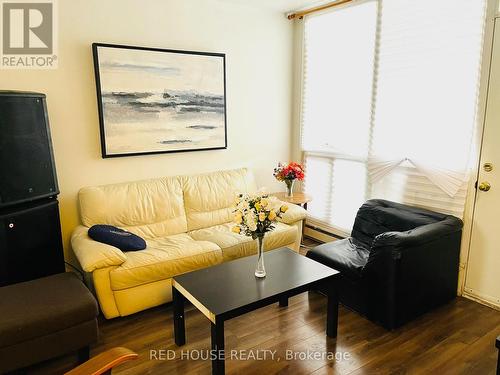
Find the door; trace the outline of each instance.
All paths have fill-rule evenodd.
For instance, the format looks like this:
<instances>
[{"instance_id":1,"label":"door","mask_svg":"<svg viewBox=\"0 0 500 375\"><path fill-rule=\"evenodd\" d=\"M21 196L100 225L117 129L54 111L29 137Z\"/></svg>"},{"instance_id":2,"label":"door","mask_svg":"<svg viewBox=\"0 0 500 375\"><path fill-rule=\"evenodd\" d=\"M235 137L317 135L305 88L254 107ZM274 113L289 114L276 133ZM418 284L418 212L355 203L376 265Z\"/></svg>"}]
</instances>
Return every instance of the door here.
<instances>
[{"instance_id":1,"label":"door","mask_svg":"<svg viewBox=\"0 0 500 375\"><path fill-rule=\"evenodd\" d=\"M481 300L488 304L500 307L500 173L500 21L496 18L495 25L493 48L484 132L482 145L479 176L477 184L478 189L476 198L471 240L465 285L465 293Z\"/></svg>"}]
</instances>

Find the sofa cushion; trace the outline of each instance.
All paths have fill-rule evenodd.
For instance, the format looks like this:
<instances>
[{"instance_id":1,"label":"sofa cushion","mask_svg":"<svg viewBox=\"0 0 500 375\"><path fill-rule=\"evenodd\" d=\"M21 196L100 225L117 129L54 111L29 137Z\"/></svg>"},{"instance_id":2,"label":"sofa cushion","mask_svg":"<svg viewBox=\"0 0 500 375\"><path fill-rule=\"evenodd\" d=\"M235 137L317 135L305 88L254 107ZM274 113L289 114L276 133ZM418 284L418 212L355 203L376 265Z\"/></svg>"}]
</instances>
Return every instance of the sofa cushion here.
<instances>
[{"instance_id":1,"label":"sofa cushion","mask_svg":"<svg viewBox=\"0 0 500 375\"><path fill-rule=\"evenodd\" d=\"M88 231L89 237L96 241L116 247L123 251L134 251L146 249L146 242L140 237L132 233L110 225L93 225Z\"/></svg>"},{"instance_id":2,"label":"sofa cushion","mask_svg":"<svg viewBox=\"0 0 500 375\"><path fill-rule=\"evenodd\" d=\"M98 314L97 303L90 292L74 273L61 273L55 275L7 286L0 288L0 347L5 347L63 330L95 319Z\"/></svg>"},{"instance_id":3,"label":"sofa cushion","mask_svg":"<svg viewBox=\"0 0 500 375\"><path fill-rule=\"evenodd\" d=\"M79 195L82 223L88 227L98 224L104 224L117 226L147 239L156 237L160 237L187 232L187 225L183 201L182 181L180 177L166 177L156 179L84 188L80 190Z\"/></svg>"},{"instance_id":4,"label":"sofa cushion","mask_svg":"<svg viewBox=\"0 0 500 375\"><path fill-rule=\"evenodd\" d=\"M214 243L206 241L199 241L195 240L186 234L179 234L170 236L152 239L148 240L148 244L147 249L126 254L127 258L123 264L110 272L111 290L120 290L133 287L140 285L170 278L176 275L217 264L222 261L222 253L220 247Z\"/></svg>"},{"instance_id":5,"label":"sofa cushion","mask_svg":"<svg viewBox=\"0 0 500 375\"><path fill-rule=\"evenodd\" d=\"M234 226L233 222L193 231L187 233L194 239L202 241L209 241L217 244L222 250L223 261L225 261L256 254L257 250L257 241L243 235L235 233L231 231ZM274 230L266 234L264 240L264 250L274 249L295 243L297 236L297 227L277 222Z\"/></svg>"},{"instance_id":6,"label":"sofa cushion","mask_svg":"<svg viewBox=\"0 0 500 375\"><path fill-rule=\"evenodd\" d=\"M341 240L338 240L317 246L307 252L306 256L323 264L341 272L342 275L357 279L361 277L362 271L368 260L370 250L361 243L351 238Z\"/></svg>"},{"instance_id":7,"label":"sofa cushion","mask_svg":"<svg viewBox=\"0 0 500 375\"><path fill-rule=\"evenodd\" d=\"M229 222L233 219L232 208L237 194L256 191L256 186L252 174L246 169L238 169L184 177L184 202L186 211L188 231L205 228Z\"/></svg>"}]
</instances>

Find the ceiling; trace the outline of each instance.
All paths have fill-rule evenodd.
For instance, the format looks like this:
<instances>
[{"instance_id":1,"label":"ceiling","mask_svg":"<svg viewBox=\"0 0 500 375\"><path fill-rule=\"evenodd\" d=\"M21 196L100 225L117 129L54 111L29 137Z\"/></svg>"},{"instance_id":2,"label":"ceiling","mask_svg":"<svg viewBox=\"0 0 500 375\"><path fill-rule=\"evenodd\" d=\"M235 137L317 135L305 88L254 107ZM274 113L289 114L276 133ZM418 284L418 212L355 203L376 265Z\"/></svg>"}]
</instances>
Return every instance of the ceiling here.
<instances>
[{"instance_id":1,"label":"ceiling","mask_svg":"<svg viewBox=\"0 0 500 375\"><path fill-rule=\"evenodd\" d=\"M318 5L329 1L322 0L222 0L226 2L238 4L242 4L256 8L262 8L269 9L285 13L286 12L297 10L308 7Z\"/></svg>"}]
</instances>

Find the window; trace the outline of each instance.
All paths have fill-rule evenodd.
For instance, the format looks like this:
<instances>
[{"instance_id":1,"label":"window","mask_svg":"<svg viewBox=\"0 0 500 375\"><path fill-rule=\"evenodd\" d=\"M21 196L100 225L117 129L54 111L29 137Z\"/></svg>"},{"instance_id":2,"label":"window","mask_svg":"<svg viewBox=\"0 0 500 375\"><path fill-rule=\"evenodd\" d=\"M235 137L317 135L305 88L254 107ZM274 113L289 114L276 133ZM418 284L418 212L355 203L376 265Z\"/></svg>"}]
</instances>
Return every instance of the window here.
<instances>
[{"instance_id":1,"label":"window","mask_svg":"<svg viewBox=\"0 0 500 375\"><path fill-rule=\"evenodd\" d=\"M344 233L350 232L357 209L367 198L382 198L424 207L458 216L463 216L476 120L476 113L486 1L454 0L368 0L337 8L330 12L307 16L305 20L304 37L302 115L302 148L307 169L305 190L315 197L309 205L310 218L315 224Z\"/></svg>"}]
</instances>

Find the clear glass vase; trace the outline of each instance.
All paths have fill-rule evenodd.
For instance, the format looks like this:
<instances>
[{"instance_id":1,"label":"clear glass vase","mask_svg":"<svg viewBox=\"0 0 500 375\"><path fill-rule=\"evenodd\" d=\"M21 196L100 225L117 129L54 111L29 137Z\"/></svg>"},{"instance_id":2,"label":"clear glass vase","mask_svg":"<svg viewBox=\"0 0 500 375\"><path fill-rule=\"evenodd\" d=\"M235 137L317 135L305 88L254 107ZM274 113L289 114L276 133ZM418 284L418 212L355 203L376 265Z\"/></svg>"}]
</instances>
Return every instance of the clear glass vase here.
<instances>
[{"instance_id":1,"label":"clear glass vase","mask_svg":"<svg viewBox=\"0 0 500 375\"><path fill-rule=\"evenodd\" d=\"M267 275L266 274L264 263L264 257L263 259L264 252L263 245L264 239L264 235L259 235L261 236L257 236L258 246L258 254L257 265L255 271L255 276L259 278L263 278Z\"/></svg>"},{"instance_id":2,"label":"clear glass vase","mask_svg":"<svg viewBox=\"0 0 500 375\"><path fill-rule=\"evenodd\" d=\"M285 182L287 189L287 197L293 197L293 191L294 187L295 179L291 180L286 179Z\"/></svg>"}]
</instances>

